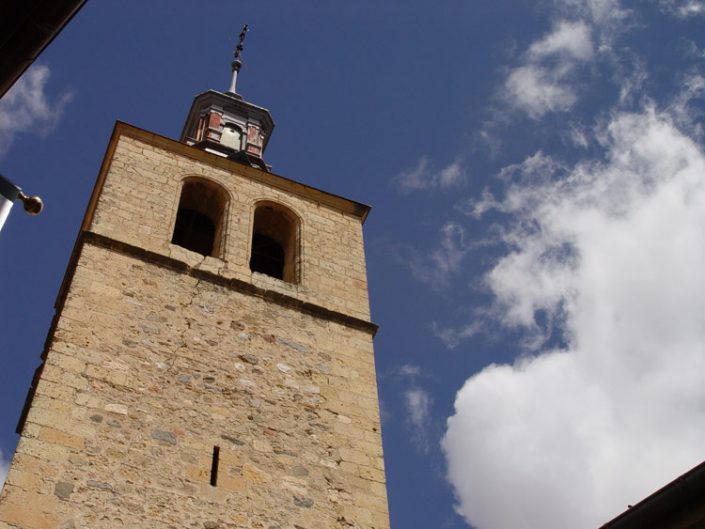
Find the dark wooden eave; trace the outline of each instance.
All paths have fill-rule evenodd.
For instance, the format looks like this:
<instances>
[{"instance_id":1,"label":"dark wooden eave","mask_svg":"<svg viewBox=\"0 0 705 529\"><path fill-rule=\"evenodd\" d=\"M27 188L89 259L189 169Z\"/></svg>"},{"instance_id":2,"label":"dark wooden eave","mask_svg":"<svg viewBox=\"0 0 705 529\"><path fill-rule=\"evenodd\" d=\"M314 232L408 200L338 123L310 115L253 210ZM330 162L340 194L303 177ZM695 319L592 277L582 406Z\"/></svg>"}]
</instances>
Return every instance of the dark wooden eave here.
<instances>
[{"instance_id":1,"label":"dark wooden eave","mask_svg":"<svg viewBox=\"0 0 705 529\"><path fill-rule=\"evenodd\" d=\"M0 4L0 96L1 98L14 83L81 8L87 0L3 0Z\"/></svg>"},{"instance_id":2,"label":"dark wooden eave","mask_svg":"<svg viewBox=\"0 0 705 529\"><path fill-rule=\"evenodd\" d=\"M705 461L646 498L600 528L601 529L701 529L705 527Z\"/></svg>"}]
</instances>

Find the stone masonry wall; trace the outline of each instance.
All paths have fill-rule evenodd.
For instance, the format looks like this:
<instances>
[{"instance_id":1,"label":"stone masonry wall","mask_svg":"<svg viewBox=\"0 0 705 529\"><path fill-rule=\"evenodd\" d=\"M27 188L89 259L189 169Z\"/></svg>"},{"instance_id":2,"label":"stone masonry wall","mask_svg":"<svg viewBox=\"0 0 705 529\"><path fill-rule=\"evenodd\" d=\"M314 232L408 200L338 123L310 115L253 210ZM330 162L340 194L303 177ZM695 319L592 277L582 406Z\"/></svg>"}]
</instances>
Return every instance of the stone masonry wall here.
<instances>
[{"instance_id":1,"label":"stone masonry wall","mask_svg":"<svg viewBox=\"0 0 705 529\"><path fill-rule=\"evenodd\" d=\"M83 248L0 502L0 529L177 529L385 529L389 527L371 334L311 316L123 254L87 244ZM126 158L146 154L148 149L126 140L118 150L102 207L111 204L127 222L136 222L136 232L124 231L128 240L163 248L163 223L177 197L176 184L181 175L199 173L199 169L181 160L166 162L160 153L153 153L155 166L145 178L164 171L163 179L173 178L163 207L155 202L142 215L117 198L125 189L117 178L137 178L137 169L127 170ZM289 199L294 209L304 214L308 228L334 214ZM105 209L97 217L95 227L105 233L116 233L120 226ZM209 485L213 446L221 448L217 487ZM230 212L235 240L244 237L247 216ZM341 293L333 303L351 304L364 313L361 293L355 302ZM157 196L137 185L134 192L153 202ZM356 277L364 279L364 266L358 257ZM310 289L314 298L326 290Z\"/></svg>"},{"instance_id":2,"label":"stone masonry wall","mask_svg":"<svg viewBox=\"0 0 705 529\"><path fill-rule=\"evenodd\" d=\"M100 234L208 269L226 277L233 277L362 319L370 318L361 218L336 210L305 197L267 185L239 174L246 169L233 161L230 171L156 147L133 137L124 135L119 138L90 230ZM224 253L221 259L210 257L204 260L196 254L170 244L183 180L194 175L207 178L223 186L231 194L226 220ZM255 203L261 200L271 200L287 206L301 218L301 282L295 286L249 270L249 252Z\"/></svg>"}]
</instances>

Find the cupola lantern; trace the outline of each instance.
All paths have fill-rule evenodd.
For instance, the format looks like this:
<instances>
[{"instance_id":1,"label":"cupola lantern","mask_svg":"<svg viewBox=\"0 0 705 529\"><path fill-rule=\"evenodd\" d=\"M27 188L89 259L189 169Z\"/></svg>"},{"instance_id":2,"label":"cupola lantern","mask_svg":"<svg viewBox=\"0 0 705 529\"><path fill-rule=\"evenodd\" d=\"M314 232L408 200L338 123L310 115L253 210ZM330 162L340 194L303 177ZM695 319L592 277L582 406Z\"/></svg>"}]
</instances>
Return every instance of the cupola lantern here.
<instances>
[{"instance_id":1,"label":"cupola lantern","mask_svg":"<svg viewBox=\"0 0 705 529\"><path fill-rule=\"evenodd\" d=\"M195 97L190 110L181 135L180 141L204 150L267 171L268 167L264 161L263 154L274 126L274 122L268 110L246 101L236 92L238 75L242 65L241 55L244 48L244 40L249 27L245 25L239 37L239 41L235 49L232 65L232 77L229 91L223 92L211 89Z\"/></svg>"}]
</instances>

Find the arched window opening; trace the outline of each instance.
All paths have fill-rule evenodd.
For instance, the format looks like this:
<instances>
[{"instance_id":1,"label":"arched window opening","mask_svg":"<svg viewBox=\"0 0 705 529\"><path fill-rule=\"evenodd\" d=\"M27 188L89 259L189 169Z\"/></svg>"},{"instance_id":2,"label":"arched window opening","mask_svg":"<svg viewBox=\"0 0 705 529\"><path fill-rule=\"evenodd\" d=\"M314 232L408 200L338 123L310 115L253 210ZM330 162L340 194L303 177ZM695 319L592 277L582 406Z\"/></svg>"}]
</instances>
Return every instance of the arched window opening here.
<instances>
[{"instance_id":1,"label":"arched window opening","mask_svg":"<svg viewBox=\"0 0 705 529\"><path fill-rule=\"evenodd\" d=\"M179 208L177 215L172 243L176 244L203 255L213 255L213 245L215 238L216 227L209 217L195 210L187 208Z\"/></svg>"},{"instance_id":2,"label":"arched window opening","mask_svg":"<svg viewBox=\"0 0 705 529\"><path fill-rule=\"evenodd\" d=\"M259 233L254 233L252 244L251 269L271 276L283 280L284 275L285 252L279 243L273 239Z\"/></svg>"},{"instance_id":3,"label":"arched window opening","mask_svg":"<svg viewBox=\"0 0 705 529\"><path fill-rule=\"evenodd\" d=\"M203 255L216 257L221 255L223 233L224 215L227 203L227 194L219 185L203 180L187 180L183 185L172 239L172 243Z\"/></svg>"},{"instance_id":4,"label":"arched window opening","mask_svg":"<svg viewBox=\"0 0 705 529\"><path fill-rule=\"evenodd\" d=\"M255 211L250 263L250 269L290 283L296 283L298 271L298 222L295 215L281 206L270 203L263 203L258 205Z\"/></svg>"}]
</instances>

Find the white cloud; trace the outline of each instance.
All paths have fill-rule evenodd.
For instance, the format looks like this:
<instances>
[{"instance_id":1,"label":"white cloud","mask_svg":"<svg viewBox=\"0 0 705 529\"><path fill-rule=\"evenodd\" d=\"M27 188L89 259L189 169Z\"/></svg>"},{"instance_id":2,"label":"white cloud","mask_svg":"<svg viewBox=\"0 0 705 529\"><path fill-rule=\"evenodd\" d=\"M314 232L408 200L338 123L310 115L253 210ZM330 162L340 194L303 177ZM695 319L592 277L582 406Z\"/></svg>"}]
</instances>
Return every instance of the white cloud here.
<instances>
[{"instance_id":1,"label":"white cloud","mask_svg":"<svg viewBox=\"0 0 705 529\"><path fill-rule=\"evenodd\" d=\"M0 492L4 485L7 475L9 468L9 461L6 460L2 451L0 449Z\"/></svg>"},{"instance_id":2,"label":"white cloud","mask_svg":"<svg viewBox=\"0 0 705 529\"><path fill-rule=\"evenodd\" d=\"M564 165L553 157L544 154L540 149L533 155L527 158L522 162L504 167L496 177L507 183L518 181L525 185L532 183L544 183L551 180L556 173L566 169ZM464 213L477 219L490 210L496 210L505 213L511 213L517 205L511 202L516 196L510 195L499 201L488 189L484 189L480 199L470 199L459 205L457 209ZM583 131L582 140L587 144L587 139Z\"/></svg>"},{"instance_id":3,"label":"white cloud","mask_svg":"<svg viewBox=\"0 0 705 529\"><path fill-rule=\"evenodd\" d=\"M405 392L405 402L411 423L418 427L422 427L427 423L429 416L431 400L427 392L418 388L414 388Z\"/></svg>"},{"instance_id":4,"label":"white cloud","mask_svg":"<svg viewBox=\"0 0 705 529\"><path fill-rule=\"evenodd\" d=\"M445 167L438 170L432 169L429 165L429 161L427 156L422 156L418 161L415 167L409 170L402 172L391 180L392 186L401 192L408 192L420 190L437 189L447 189L460 186L465 182L465 173L460 162L456 161Z\"/></svg>"},{"instance_id":5,"label":"white cloud","mask_svg":"<svg viewBox=\"0 0 705 529\"><path fill-rule=\"evenodd\" d=\"M587 148L590 142L589 137L584 128L578 125L572 124L567 135L567 139L569 143L576 147L583 148Z\"/></svg>"},{"instance_id":6,"label":"white cloud","mask_svg":"<svg viewBox=\"0 0 705 529\"><path fill-rule=\"evenodd\" d=\"M561 112L569 110L577 100L577 95L575 89L566 83L565 75L558 75L557 71L534 65L527 65L515 69L508 77L505 84L506 93L509 101L516 107L526 112L526 114L535 119L539 118L550 112Z\"/></svg>"},{"instance_id":7,"label":"white cloud","mask_svg":"<svg viewBox=\"0 0 705 529\"><path fill-rule=\"evenodd\" d=\"M662 0L660 3L661 7L666 11L680 18L686 18L705 14L705 1L701 0Z\"/></svg>"},{"instance_id":8,"label":"white cloud","mask_svg":"<svg viewBox=\"0 0 705 529\"><path fill-rule=\"evenodd\" d=\"M550 7L555 23L549 32L531 44L521 58L521 62L508 72L499 94L511 109L523 112L533 119L539 119L550 113L564 113L572 110L586 90L586 79L597 76L599 71L585 67L598 60L618 61L618 55L615 51L615 41L629 26L630 12L624 8L618 0L554 0ZM622 99L628 97L639 82L643 80L630 61L629 66L624 64L625 73L617 75L616 84L620 87Z\"/></svg>"},{"instance_id":9,"label":"white cloud","mask_svg":"<svg viewBox=\"0 0 705 529\"><path fill-rule=\"evenodd\" d=\"M553 30L542 39L532 44L529 49L529 56L537 60L551 55L562 54L575 59L584 61L592 59L593 55L593 45L591 35L591 31L588 25L581 21L576 22L566 21L560 21Z\"/></svg>"},{"instance_id":10,"label":"white cloud","mask_svg":"<svg viewBox=\"0 0 705 529\"><path fill-rule=\"evenodd\" d=\"M525 182L530 181L544 181L551 178L558 170L565 168L558 161L539 150L533 155L529 157L519 164L513 164L506 167L501 170L498 176L501 179L508 181L514 179L519 179Z\"/></svg>"},{"instance_id":11,"label":"white cloud","mask_svg":"<svg viewBox=\"0 0 705 529\"><path fill-rule=\"evenodd\" d=\"M404 392L404 400L406 408L408 421L413 429L413 441L417 448L423 452L427 452L429 448L428 435L428 430L430 422L430 413L432 400L427 391L417 387L414 387Z\"/></svg>"},{"instance_id":12,"label":"white cloud","mask_svg":"<svg viewBox=\"0 0 705 529\"><path fill-rule=\"evenodd\" d=\"M36 65L29 68L25 73L15 84L0 100L0 156L5 154L17 135L25 133L31 133L44 136L52 131L62 116L65 107L72 97L69 93L50 101L46 91L46 86L50 76L50 71L48 67L43 65Z\"/></svg>"},{"instance_id":13,"label":"white cloud","mask_svg":"<svg viewBox=\"0 0 705 529\"><path fill-rule=\"evenodd\" d=\"M410 260L410 267L415 277L437 288L445 287L451 277L459 272L462 261L467 251L464 228L456 222L448 222L441 229L441 237L439 247L428 256L422 258L417 256Z\"/></svg>"},{"instance_id":14,"label":"white cloud","mask_svg":"<svg viewBox=\"0 0 705 529\"><path fill-rule=\"evenodd\" d=\"M404 364L398 368L395 372L398 376L412 378L416 377L421 376L422 372L421 366L409 364Z\"/></svg>"},{"instance_id":15,"label":"white cloud","mask_svg":"<svg viewBox=\"0 0 705 529\"><path fill-rule=\"evenodd\" d=\"M576 70L577 64L593 60L594 53L590 27L583 21L573 22L564 20L555 24L550 33L532 44L525 55L523 63L510 72L504 84L504 98L512 107L523 111L532 118L537 119L550 112L564 112L572 108L578 98Z\"/></svg>"},{"instance_id":16,"label":"white cloud","mask_svg":"<svg viewBox=\"0 0 705 529\"><path fill-rule=\"evenodd\" d=\"M705 59L705 48L700 48L696 42L692 41L687 41L686 48L686 52L688 57L698 59Z\"/></svg>"},{"instance_id":17,"label":"white cloud","mask_svg":"<svg viewBox=\"0 0 705 529\"><path fill-rule=\"evenodd\" d=\"M702 121L703 112L699 105L693 104L697 101L702 102L705 98L705 76L698 74L690 74L681 81L681 92L674 100L670 106L669 111L680 125L691 128L698 139L702 140L704 135Z\"/></svg>"},{"instance_id":18,"label":"white cloud","mask_svg":"<svg viewBox=\"0 0 705 529\"><path fill-rule=\"evenodd\" d=\"M643 96L643 87L649 76L645 65L642 59L630 52L623 50L620 56L612 55L613 65L615 68L614 81L619 87L619 103L624 106L635 102L639 98Z\"/></svg>"},{"instance_id":19,"label":"white cloud","mask_svg":"<svg viewBox=\"0 0 705 529\"><path fill-rule=\"evenodd\" d=\"M561 14L565 16L582 18L587 21L601 32L604 37L610 36L616 30L629 15L629 11L623 8L619 0L554 0L554 5Z\"/></svg>"},{"instance_id":20,"label":"white cloud","mask_svg":"<svg viewBox=\"0 0 705 529\"><path fill-rule=\"evenodd\" d=\"M705 157L699 145L678 129L671 117L649 108L638 114L616 113L598 136L607 154L603 159L583 162L555 178L509 181L505 196L496 199L496 204L516 220L501 236L508 249L486 277L486 285L496 298L495 312L503 325L535 334L544 331L549 320L561 334L563 347L546 347L509 365L492 365L470 378L456 396L455 413L449 420L443 444L448 463L448 476L456 491L459 512L478 529L596 528L705 458L705 289Z\"/></svg>"},{"instance_id":21,"label":"white cloud","mask_svg":"<svg viewBox=\"0 0 705 529\"><path fill-rule=\"evenodd\" d=\"M432 325L432 331L435 336L439 338L448 349L455 349L461 342L478 334L483 330L483 323L480 319L458 328L444 327L435 322Z\"/></svg>"}]
</instances>

